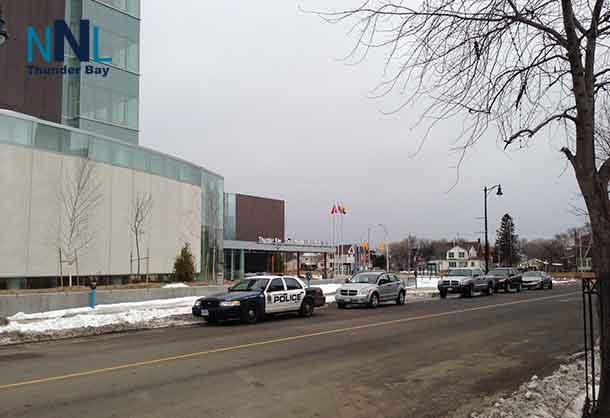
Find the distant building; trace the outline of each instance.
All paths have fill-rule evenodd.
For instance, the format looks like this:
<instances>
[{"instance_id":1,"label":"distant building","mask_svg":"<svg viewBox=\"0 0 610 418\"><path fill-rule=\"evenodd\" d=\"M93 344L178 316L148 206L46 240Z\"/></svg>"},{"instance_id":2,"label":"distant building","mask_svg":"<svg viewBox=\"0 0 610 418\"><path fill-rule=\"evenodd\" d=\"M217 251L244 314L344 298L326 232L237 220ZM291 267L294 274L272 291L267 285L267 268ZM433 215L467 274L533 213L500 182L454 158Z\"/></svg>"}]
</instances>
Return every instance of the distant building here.
<instances>
[{"instance_id":1,"label":"distant building","mask_svg":"<svg viewBox=\"0 0 610 418\"><path fill-rule=\"evenodd\" d=\"M448 250L446 254L446 269L464 267L481 267L483 263L479 248L472 244L468 250L461 246L455 246Z\"/></svg>"}]
</instances>

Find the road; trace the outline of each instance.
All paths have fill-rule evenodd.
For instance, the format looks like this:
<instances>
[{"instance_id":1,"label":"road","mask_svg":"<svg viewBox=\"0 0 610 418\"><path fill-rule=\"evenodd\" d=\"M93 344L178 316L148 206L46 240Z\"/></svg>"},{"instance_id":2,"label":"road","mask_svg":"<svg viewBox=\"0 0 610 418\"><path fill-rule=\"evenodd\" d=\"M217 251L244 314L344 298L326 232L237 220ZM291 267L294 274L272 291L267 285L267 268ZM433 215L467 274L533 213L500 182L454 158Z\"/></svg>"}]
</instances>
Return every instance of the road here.
<instances>
[{"instance_id":1,"label":"road","mask_svg":"<svg viewBox=\"0 0 610 418\"><path fill-rule=\"evenodd\" d=\"M399 306L387 305L376 310L364 309L339 310L333 305L318 311L312 319L285 317L250 326L236 324L155 330L18 346L0 349L0 417L72 418L117 417L202 417L415 417L420 418L465 417L495 396L509 393L533 375L543 376L551 373L570 354L580 350L582 324L579 286L564 286L550 291L533 291L489 297L435 299Z\"/></svg>"}]
</instances>

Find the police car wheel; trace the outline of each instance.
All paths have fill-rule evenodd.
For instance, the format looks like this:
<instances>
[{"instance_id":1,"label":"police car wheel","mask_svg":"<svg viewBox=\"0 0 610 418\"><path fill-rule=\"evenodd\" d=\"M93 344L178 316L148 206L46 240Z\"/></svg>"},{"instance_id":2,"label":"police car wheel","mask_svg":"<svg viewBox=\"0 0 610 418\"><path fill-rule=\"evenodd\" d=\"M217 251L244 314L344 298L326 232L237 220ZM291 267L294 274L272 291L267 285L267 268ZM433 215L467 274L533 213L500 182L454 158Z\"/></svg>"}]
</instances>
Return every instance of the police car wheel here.
<instances>
[{"instance_id":1,"label":"police car wheel","mask_svg":"<svg viewBox=\"0 0 610 418\"><path fill-rule=\"evenodd\" d=\"M314 307L313 303L312 301L307 299L308 300L303 301L299 312L301 316L305 317L309 317L313 315Z\"/></svg>"},{"instance_id":2,"label":"police car wheel","mask_svg":"<svg viewBox=\"0 0 610 418\"><path fill-rule=\"evenodd\" d=\"M246 323L247 324L255 324L258 320L258 313L255 305L248 305L242 314L242 322Z\"/></svg>"}]
</instances>

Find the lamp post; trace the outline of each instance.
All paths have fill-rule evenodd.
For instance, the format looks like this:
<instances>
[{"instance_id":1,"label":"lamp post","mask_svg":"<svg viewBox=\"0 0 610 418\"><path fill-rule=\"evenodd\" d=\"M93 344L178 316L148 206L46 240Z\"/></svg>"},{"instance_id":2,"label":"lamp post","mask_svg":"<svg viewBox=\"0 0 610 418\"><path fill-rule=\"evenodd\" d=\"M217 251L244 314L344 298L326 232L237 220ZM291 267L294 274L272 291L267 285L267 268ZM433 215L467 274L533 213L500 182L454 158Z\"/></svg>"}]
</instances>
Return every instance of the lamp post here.
<instances>
[{"instance_id":1,"label":"lamp post","mask_svg":"<svg viewBox=\"0 0 610 418\"><path fill-rule=\"evenodd\" d=\"M2 11L2 5L0 5L0 46L5 43L8 38L7 22L6 21L3 16Z\"/></svg>"},{"instance_id":2,"label":"lamp post","mask_svg":"<svg viewBox=\"0 0 610 418\"><path fill-rule=\"evenodd\" d=\"M502 189L500 184L490 187L484 186L484 208L485 230L485 273L488 274L489 272L489 248L488 233L488 229L487 198L489 193L496 189L497 189L496 196L502 196L503 194Z\"/></svg>"}]
</instances>

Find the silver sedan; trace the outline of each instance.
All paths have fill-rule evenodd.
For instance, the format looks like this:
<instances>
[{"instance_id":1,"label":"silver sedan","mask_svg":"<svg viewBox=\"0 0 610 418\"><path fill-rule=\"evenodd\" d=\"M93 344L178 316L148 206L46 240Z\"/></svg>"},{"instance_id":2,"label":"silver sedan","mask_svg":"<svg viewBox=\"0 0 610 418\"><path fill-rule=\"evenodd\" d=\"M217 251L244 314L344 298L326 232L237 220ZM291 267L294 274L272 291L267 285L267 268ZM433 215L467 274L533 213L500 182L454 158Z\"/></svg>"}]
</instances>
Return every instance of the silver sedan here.
<instances>
[{"instance_id":1,"label":"silver sedan","mask_svg":"<svg viewBox=\"0 0 610 418\"><path fill-rule=\"evenodd\" d=\"M342 309L349 305L365 305L375 309L380 303L385 302L393 301L399 305L405 304L406 298L406 289L403 283L396 275L390 273L374 271L376 272L364 272L356 274L337 290L335 298L338 308Z\"/></svg>"}]
</instances>

